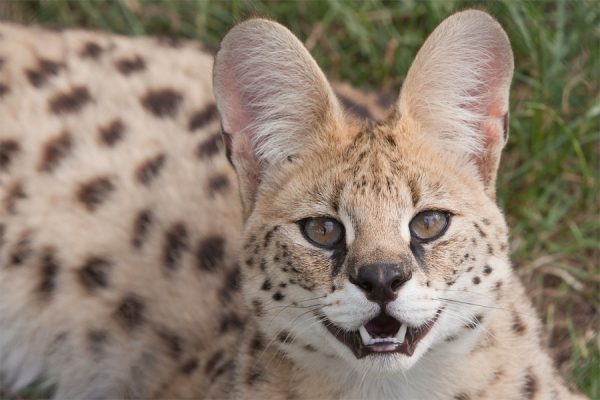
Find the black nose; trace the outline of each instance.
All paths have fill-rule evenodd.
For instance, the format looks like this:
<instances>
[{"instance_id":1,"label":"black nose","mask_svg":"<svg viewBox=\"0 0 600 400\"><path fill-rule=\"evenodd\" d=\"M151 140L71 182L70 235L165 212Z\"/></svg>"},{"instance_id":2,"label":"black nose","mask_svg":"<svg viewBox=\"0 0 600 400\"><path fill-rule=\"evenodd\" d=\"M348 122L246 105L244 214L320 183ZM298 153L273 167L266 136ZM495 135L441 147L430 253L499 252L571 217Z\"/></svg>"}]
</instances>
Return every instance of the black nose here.
<instances>
[{"instance_id":1,"label":"black nose","mask_svg":"<svg viewBox=\"0 0 600 400\"><path fill-rule=\"evenodd\" d=\"M358 273L356 277L350 277L350 281L364 291L369 300L383 304L393 301L397 296L398 291L404 283L411 279L412 275L411 271L403 269L397 264L386 264L378 263L363 266L359 268Z\"/></svg>"}]
</instances>

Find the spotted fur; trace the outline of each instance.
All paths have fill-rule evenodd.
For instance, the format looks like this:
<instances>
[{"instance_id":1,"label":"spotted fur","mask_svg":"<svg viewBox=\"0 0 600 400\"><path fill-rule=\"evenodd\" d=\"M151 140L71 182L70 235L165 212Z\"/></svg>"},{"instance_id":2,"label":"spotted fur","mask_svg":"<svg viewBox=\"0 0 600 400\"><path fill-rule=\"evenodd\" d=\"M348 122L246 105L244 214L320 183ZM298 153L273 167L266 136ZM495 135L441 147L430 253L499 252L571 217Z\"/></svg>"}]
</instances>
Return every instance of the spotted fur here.
<instances>
[{"instance_id":1,"label":"spotted fur","mask_svg":"<svg viewBox=\"0 0 600 400\"><path fill-rule=\"evenodd\" d=\"M34 382L48 383L55 398L241 398L564 399L575 398L561 381L539 343L540 325L508 258L507 227L494 201L496 168L505 139L512 57L507 38L497 23L483 12L467 11L451 17L437 29L418 55L398 100L387 113L374 95L362 98L348 86L330 86L309 53L289 31L274 22L258 19L241 23L227 35L216 58L213 99L213 56L196 42L177 43L78 31L51 32L7 24L0 25L0 207L0 387L16 391ZM379 310L348 277L364 266L383 261L401 265L410 275L387 310L395 317L416 325L435 317L435 323L411 357L396 355L358 359L320 322L324 317L350 333ZM325 214L345 225L345 246L330 251L315 247L302 236L300 220ZM437 242L420 243L411 240L408 224L419 209L447 209L453 214L449 229Z\"/></svg>"}]
</instances>

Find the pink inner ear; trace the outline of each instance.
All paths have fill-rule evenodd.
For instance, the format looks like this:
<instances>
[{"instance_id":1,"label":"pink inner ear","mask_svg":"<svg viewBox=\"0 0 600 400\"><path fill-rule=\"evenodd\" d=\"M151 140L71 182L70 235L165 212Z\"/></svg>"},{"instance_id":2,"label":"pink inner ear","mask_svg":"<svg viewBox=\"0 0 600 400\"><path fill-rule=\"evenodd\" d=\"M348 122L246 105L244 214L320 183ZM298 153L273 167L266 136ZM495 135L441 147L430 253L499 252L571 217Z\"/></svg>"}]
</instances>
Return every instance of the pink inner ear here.
<instances>
[{"instance_id":1,"label":"pink inner ear","mask_svg":"<svg viewBox=\"0 0 600 400\"><path fill-rule=\"evenodd\" d=\"M223 91L225 98L223 103L227 104L227 108L222 111L222 117L224 125L229 134L236 135L243 129L249 125L252 120L249 112L244 105L242 98L234 83L233 79L228 79Z\"/></svg>"},{"instance_id":2,"label":"pink inner ear","mask_svg":"<svg viewBox=\"0 0 600 400\"><path fill-rule=\"evenodd\" d=\"M473 158L479 168L480 174L485 185L491 189L490 194L494 193L493 186L495 179L495 173L498 166L501 152L505 140L506 132L506 123L507 113L498 116L499 107L494 107L494 111L489 113L493 115L482 124L481 130L484 140L484 147L482 152Z\"/></svg>"},{"instance_id":3,"label":"pink inner ear","mask_svg":"<svg viewBox=\"0 0 600 400\"><path fill-rule=\"evenodd\" d=\"M483 130L485 147L487 148L491 145L493 145L498 142L500 138L504 138L506 133L507 115L507 111L504 109L506 108L502 100L495 99L491 102L488 113L489 117L489 120L499 120L499 128L501 129L496 129L496 124L493 124L494 128L489 127Z\"/></svg>"}]
</instances>

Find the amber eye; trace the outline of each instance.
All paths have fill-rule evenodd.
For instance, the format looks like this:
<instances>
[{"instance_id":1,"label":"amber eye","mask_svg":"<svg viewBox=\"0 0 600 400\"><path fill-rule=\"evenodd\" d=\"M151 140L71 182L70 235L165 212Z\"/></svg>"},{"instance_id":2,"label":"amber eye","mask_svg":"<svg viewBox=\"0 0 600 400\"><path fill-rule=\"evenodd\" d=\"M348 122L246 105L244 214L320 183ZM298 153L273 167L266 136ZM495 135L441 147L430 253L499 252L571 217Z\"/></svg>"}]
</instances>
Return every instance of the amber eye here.
<instances>
[{"instance_id":1,"label":"amber eye","mask_svg":"<svg viewBox=\"0 0 600 400\"><path fill-rule=\"evenodd\" d=\"M335 219L324 217L317 217L313 218L308 218L299 222L303 233L309 242L319 247L326 248L332 248L343 240L344 236L344 229L342 224Z\"/></svg>"},{"instance_id":2,"label":"amber eye","mask_svg":"<svg viewBox=\"0 0 600 400\"><path fill-rule=\"evenodd\" d=\"M422 241L429 241L437 239L444 234L449 224L450 217L448 213L440 211L425 211L416 215L409 224L412 236Z\"/></svg>"}]
</instances>

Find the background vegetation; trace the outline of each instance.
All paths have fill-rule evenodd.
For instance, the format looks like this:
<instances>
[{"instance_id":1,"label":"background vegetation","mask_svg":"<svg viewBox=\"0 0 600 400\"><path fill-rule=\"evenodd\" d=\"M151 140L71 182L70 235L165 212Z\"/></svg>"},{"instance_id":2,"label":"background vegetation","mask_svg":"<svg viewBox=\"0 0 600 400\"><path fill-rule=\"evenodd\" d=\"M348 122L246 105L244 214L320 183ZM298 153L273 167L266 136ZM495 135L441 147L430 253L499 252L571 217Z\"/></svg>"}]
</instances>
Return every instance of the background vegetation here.
<instances>
[{"instance_id":1,"label":"background vegetation","mask_svg":"<svg viewBox=\"0 0 600 400\"><path fill-rule=\"evenodd\" d=\"M511 38L517 68L512 91L511 137L504 155L499 182L499 203L507 214L512 233L511 248L516 266L545 323L548 343L553 349L560 367L580 389L593 398L600 398L600 341L598 337L600 302L600 205L598 189L600 137L600 8L597 1L445 1L441 0L403 1L367 0L352 2L338 0L292 1L265 0L257 1L154 1L134 0L112 1L5 1L0 4L0 18L64 28L74 26L104 30L129 35L150 35L199 39L217 48L220 39L235 22L253 15L270 17L286 25L301 38L331 78L350 82L357 87L397 93L411 60L428 33L449 13L469 7L484 9L496 16Z\"/></svg>"}]
</instances>

